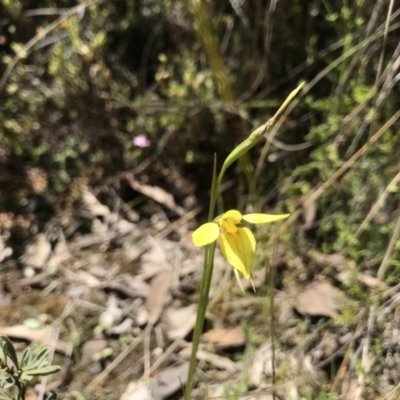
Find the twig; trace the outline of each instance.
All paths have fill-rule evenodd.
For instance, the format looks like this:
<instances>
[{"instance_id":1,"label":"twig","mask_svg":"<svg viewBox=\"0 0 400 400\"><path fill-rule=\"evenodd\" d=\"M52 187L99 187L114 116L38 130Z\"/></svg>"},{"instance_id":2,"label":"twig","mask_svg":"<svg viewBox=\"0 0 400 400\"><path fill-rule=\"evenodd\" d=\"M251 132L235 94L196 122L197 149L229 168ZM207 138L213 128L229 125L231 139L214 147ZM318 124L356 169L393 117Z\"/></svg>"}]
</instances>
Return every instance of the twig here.
<instances>
[{"instance_id":1,"label":"twig","mask_svg":"<svg viewBox=\"0 0 400 400\"><path fill-rule=\"evenodd\" d=\"M356 233L356 236L359 236L365 229L368 224L382 205L392 190L397 184L400 180L400 170L395 177L392 180L386 187L384 191L380 196L373 206L370 211L361 224Z\"/></svg>"},{"instance_id":2,"label":"twig","mask_svg":"<svg viewBox=\"0 0 400 400\"><path fill-rule=\"evenodd\" d=\"M95 386L99 384L106 379L109 374L138 346L145 336L150 334L152 327L150 323L129 345L129 346L120 353L117 358L112 361L106 368L105 370L98 375L90 382L85 391L86 393L90 393L95 387Z\"/></svg>"},{"instance_id":3,"label":"twig","mask_svg":"<svg viewBox=\"0 0 400 400\"><path fill-rule=\"evenodd\" d=\"M388 263L393 251L396 242L399 236L400 232L400 215L398 218L394 229L389 243L384 256L377 273L377 277L378 279L382 279L385 273ZM398 209L400 209L400 203L399 201L399 205Z\"/></svg>"},{"instance_id":4,"label":"twig","mask_svg":"<svg viewBox=\"0 0 400 400\"><path fill-rule=\"evenodd\" d=\"M355 400L361 400L362 398L363 391L365 387L365 375L369 372L371 368L370 357L369 353L371 344L371 333L374 327L376 316L376 309L375 305L370 307L370 312L367 324L367 331L365 336L362 341L362 353L361 362L362 370L359 374L358 379L358 385L359 385L355 394Z\"/></svg>"}]
</instances>

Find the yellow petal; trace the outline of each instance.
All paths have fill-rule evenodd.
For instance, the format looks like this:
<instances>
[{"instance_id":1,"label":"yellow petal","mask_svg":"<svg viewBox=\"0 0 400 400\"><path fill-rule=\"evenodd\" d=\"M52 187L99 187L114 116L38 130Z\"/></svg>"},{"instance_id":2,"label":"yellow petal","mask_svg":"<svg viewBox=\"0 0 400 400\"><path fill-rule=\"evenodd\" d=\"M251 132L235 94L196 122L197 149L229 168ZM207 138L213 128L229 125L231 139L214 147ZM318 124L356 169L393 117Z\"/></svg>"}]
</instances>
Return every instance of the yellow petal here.
<instances>
[{"instance_id":1,"label":"yellow petal","mask_svg":"<svg viewBox=\"0 0 400 400\"><path fill-rule=\"evenodd\" d=\"M229 233L222 233L220 236L220 244L222 252L227 261L235 268L244 275L245 279L249 279L251 275L251 269L254 257L256 243L253 233L247 228L238 228L237 232L233 234Z\"/></svg>"},{"instance_id":2,"label":"yellow petal","mask_svg":"<svg viewBox=\"0 0 400 400\"><path fill-rule=\"evenodd\" d=\"M244 292L245 294L241 281L241 277L240 279L239 273L237 269L234 269L235 276L240 287L244 295ZM256 292L254 282L252 278L250 276L250 278L252 285L254 293Z\"/></svg>"},{"instance_id":3,"label":"yellow petal","mask_svg":"<svg viewBox=\"0 0 400 400\"><path fill-rule=\"evenodd\" d=\"M219 228L217 224L212 222L210 223L206 223L202 225L196 230L192 233L192 239L195 246L199 247L204 246L213 242L218 239L219 233Z\"/></svg>"},{"instance_id":4,"label":"yellow petal","mask_svg":"<svg viewBox=\"0 0 400 400\"><path fill-rule=\"evenodd\" d=\"M235 276L238 283L244 295L244 292L245 294L241 281L241 277L240 279L239 273L237 269L234 269Z\"/></svg>"},{"instance_id":5,"label":"yellow petal","mask_svg":"<svg viewBox=\"0 0 400 400\"><path fill-rule=\"evenodd\" d=\"M244 220L250 223L256 224L260 224L273 222L279 220L287 218L290 214L272 215L265 214L259 213L254 213L250 214L247 214L242 216Z\"/></svg>"},{"instance_id":6,"label":"yellow petal","mask_svg":"<svg viewBox=\"0 0 400 400\"><path fill-rule=\"evenodd\" d=\"M221 215L221 219L230 220L231 223L235 224L235 225L240 223L242 218L242 214L237 210L230 210Z\"/></svg>"}]
</instances>

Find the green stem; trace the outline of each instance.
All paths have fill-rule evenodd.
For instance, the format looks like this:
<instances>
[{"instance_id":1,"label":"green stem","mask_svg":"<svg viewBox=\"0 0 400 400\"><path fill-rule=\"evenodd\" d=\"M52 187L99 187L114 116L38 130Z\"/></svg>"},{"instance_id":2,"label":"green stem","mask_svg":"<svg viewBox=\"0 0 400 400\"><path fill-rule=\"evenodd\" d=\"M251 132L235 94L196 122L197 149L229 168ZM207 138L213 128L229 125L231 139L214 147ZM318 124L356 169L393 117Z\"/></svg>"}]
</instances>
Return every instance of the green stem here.
<instances>
[{"instance_id":1,"label":"green stem","mask_svg":"<svg viewBox=\"0 0 400 400\"><path fill-rule=\"evenodd\" d=\"M193 380L196 364L196 356L200 341L201 335L202 334L207 307L213 269L214 257L216 244L215 242L205 247L204 268L200 292L200 296L195 327L193 335L191 356L185 392L185 400L191 400L191 393Z\"/></svg>"},{"instance_id":2,"label":"green stem","mask_svg":"<svg viewBox=\"0 0 400 400\"><path fill-rule=\"evenodd\" d=\"M26 386L18 377L15 379L15 383L18 389L17 400L25 400L26 394Z\"/></svg>"},{"instance_id":3,"label":"green stem","mask_svg":"<svg viewBox=\"0 0 400 400\"><path fill-rule=\"evenodd\" d=\"M215 249L216 244L215 242L205 247L205 252L203 266L203 273L200 291L199 304L197 312L196 322L193 334L191 355L185 391L185 400L191 400L191 393L196 363L196 356L200 341L201 336L203 329L206 311L207 310L209 293L210 289L213 270ZM220 182L216 178L216 163L217 165L216 155L214 155L213 176L212 174L211 195L208 219L210 223L213 219L214 211L217 198L219 192Z\"/></svg>"}]
</instances>

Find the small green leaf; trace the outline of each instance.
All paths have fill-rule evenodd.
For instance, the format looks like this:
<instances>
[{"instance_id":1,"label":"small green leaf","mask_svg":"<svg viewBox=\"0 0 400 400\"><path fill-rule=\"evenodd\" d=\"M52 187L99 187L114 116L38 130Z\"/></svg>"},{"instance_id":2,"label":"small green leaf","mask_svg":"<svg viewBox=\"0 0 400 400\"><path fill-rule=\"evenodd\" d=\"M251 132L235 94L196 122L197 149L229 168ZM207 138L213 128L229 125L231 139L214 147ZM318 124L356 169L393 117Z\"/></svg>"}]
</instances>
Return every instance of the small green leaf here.
<instances>
[{"instance_id":1,"label":"small green leaf","mask_svg":"<svg viewBox=\"0 0 400 400\"><path fill-rule=\"evenodd\" d=\"M23 369L24 369L24 367L28 365L32 362L32 358L31 351L30 347L26 347L23 352L22 356L20 360L20 368Z\"/></svg>"},{"instance_id":2,"label":"small green leaf","mask_svg":"<svg viewBox=\"0 0 400 400\"><path fill-rule=\"evenodd\" d=\"M13 377L12 376L8 376L7 378L2 381L2 387L6 389L11 387L15 385L15 381Z\"/></svg>"},{"instance_id":3,"label":"small green leaf","mask_svg":"<svg viewBox=\"0 0 400 400\"><path fill-rule=\"evenodd\" d=\"M51 349L49 348L43 348L31 362L31 363L24 368L24 370L30 370L39 368L47 364L47 360L46 359Z\"/></svg>"},{"instance_id":4,"label":"small green leaf","mask_svg":"<svg viewBox=\"0 0 400 400\"><path fill-rule=\"evenodd\" d=\"M0 336L0 361L2 364L3 365L7 365L7 355L8 357L7 347L6 343L4 339L5 338L4 336Z\"/></svg>"},{"instance_id":5,"label":"small green leaf","mask_svg":"<svg viewBox=\"0 0 400 400\"><path fill-rule=\"evenodd\" d=\"M17 369L19 369L19 365L17 356L13 345L9 338L6 336L0 336L0 348L2 348L3 355L11 359Z\"/></svg>"},{"instance_id":6,"label":"small green leaf","mask_svg":"<svg viewBox=\"0 0 400 400\"><path fill-rule=\"evenodd\" d=\"M0 347L0 368L5 366L6 364L6 355L4 351L4 349L1 345Z\"/></svg>"},{"instance_id":7,"label":"small green leaf","mask_svg":"<svg viewBox=\"0 0 400 400\"><path fill-rule=\"evenodd\" d=\"M43 376L53 374L61 370L62 369L58 366L46 366L41 368L29 370L24 371L23 375L34 376Z\"/></svg>"},{"instance_id":8,"label":"small green leaf","mask_svg":"<svg viewBox=\"0 0 400 400\"><path fill-rule=\"evenodd\" d=\"M29 382L33 379L33 375L28 375L24 372L20 375L19 379L20 381L25 383L25 384Z\"/></svg>"}]
</instances>

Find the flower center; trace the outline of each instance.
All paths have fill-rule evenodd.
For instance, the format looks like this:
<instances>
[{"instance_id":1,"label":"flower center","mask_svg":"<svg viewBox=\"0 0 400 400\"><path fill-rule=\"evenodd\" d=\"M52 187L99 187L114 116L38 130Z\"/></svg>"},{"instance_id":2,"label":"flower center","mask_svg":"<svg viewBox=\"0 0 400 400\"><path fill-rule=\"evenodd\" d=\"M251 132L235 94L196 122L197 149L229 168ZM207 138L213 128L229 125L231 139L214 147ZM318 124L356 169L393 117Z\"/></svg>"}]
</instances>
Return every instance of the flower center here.
<instances>
[{"instance_id":1,"label":"flower center","mask_svg":"<svg viewBox=\"0 0 400 400\"><path fill-rule=\"evenodd\" d=\"M229 217L227 218L222 218L219 224L222 231L222 232L231 233L233 234L237 232L238 229L236 225L237 224L241 221L237 221L237 219Z\"/></svg>"}]
</instances>

